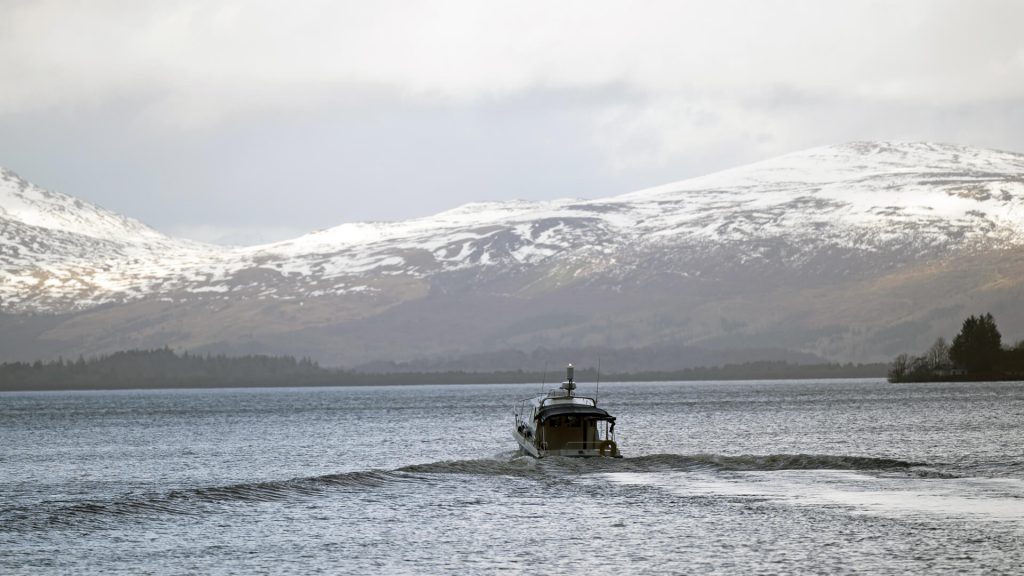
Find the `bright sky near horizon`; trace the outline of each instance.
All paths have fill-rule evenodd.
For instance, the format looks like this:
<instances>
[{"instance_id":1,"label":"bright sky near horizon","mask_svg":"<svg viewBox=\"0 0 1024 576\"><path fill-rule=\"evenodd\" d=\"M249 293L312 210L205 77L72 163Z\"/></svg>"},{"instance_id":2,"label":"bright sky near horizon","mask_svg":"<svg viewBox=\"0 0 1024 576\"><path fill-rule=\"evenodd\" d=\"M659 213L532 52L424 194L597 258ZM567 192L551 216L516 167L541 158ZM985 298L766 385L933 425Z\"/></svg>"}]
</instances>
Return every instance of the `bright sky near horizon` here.
<instances>
[{"instance_id":1,"label":"bright sky near horizon","mask_svg":"<svg viewBox=\"0 0 1024 576\"><path fill-rule=\"evenodd\" d=\"M0 0L0 165L40 185L92 201L169 233L209 241L248 243L276 240L351 221L402 219L428 215L471 201L610 196L814 146L856 140L927 140L1024 151L1024 3L1011 0L775 1L514 1L141 1Z\"/></svg>"}]
</instances>

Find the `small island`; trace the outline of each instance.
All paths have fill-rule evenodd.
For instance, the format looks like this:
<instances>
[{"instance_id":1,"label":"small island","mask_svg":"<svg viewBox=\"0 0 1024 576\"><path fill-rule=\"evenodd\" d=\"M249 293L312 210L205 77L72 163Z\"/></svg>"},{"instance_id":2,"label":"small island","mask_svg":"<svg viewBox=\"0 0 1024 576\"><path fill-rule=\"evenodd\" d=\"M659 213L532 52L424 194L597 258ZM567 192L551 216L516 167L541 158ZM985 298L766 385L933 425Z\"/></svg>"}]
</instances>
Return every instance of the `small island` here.
<instances>
[{"instance_id":1,"label":"small island","mask_svg":"<svg viewBox=\"0 0 1024 576\"><path fill-rule=\"evenodd\" d=\"M951 345L940 336L922 356L899 355L889 364L888 379L892 383L913 382L968 381L987 381L1016 380L1024 378L1024 340L1011 347L1003 347L1001 335L992 314L973 315L964 320L961 330L954 338Z\"/></svg>"}]
</instances>

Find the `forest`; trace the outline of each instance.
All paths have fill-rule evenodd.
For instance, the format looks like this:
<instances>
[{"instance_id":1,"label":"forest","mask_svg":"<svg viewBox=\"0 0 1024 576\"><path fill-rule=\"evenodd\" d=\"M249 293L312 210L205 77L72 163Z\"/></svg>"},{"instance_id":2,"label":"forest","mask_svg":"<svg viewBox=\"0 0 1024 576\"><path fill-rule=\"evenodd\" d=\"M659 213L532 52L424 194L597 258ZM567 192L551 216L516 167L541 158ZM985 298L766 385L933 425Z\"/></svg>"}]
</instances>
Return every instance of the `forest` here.
<instances>
[{"instance_id":1,"label":"forest","mask_svg":"<svg viewBox=\"0 0 1024 576\"><path fill-rule=\"evenodd\" d=\"M994 318L990 313L977 316L973 315L964 320L961 330L950 344L940 336L922 356L900 354L890 363L887 376L890 382L978 381L1015 380L1024 378L1024 340L1008 347L1003 345L1001 334Z\"/></svg>"},{"instance_id":2,"label":"forest","mask_svg":"<svg viewBox=\"0 0 1024 576\"><path fill-rule=\"evenodd\" d=\"M333 374L310 360L285 356L279 357L255 355L236 357L179 353L165 348L154 350L129 350L87 359L81 357L73 361L61 359L46 363L39 361L31 363L16 362L0 364L0 390L57 390L90 389L250 387L279 386L286 382L293 386L307 386L331 384Z\"/></svg>"}]
</instances>

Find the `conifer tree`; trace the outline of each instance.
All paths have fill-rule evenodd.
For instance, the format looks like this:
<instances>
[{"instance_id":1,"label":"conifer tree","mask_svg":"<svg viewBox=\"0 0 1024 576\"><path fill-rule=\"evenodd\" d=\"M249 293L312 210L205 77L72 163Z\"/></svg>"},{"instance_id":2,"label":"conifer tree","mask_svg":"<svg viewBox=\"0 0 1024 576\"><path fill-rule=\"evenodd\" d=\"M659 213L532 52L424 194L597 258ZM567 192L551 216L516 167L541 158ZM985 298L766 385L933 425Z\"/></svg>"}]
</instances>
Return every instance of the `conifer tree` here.
<instances>
[{"instance_id":1,"label":"conifer tree","mask_svg":"<svg viewBox=\"0 0 1024 576\"><path fill-rule=\"evenodd\" d=\"M971 374L990 372L994 369L1001 353L1001 335L991 314L987 312L985 315L976 317L972 315L964 321L961 331L954 339L949 351L950 359L957 365L965 369Z\"/></svg>"}]
</instances>

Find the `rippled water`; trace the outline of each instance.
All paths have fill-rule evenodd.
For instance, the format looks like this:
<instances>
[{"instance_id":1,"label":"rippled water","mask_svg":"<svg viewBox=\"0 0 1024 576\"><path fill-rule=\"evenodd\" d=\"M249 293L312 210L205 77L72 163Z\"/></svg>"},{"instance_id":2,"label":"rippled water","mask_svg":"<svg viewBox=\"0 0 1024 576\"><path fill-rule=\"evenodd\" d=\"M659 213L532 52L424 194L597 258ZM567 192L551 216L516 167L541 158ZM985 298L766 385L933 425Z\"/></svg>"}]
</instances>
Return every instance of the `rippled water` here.
<instances>
[{"instance_id":1,"label":"rippled water","mask_svg":"<svg viewBox=\"0 0 1024 576\"><path fill-rule=\"evenodd\" d=\"M234 390L28 393L0 393L0 574L77 573L294 573L407 574L584 571L596 574L779 573L1022 573L1024 552L1024 383L894 385L869 380L710 383L602 384L602 406L615 414L623 460L517 457L511 434L513 401L536 393L538 386L449 386Z\"/></svg>"}]
</instances>

